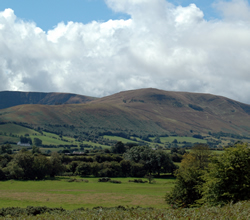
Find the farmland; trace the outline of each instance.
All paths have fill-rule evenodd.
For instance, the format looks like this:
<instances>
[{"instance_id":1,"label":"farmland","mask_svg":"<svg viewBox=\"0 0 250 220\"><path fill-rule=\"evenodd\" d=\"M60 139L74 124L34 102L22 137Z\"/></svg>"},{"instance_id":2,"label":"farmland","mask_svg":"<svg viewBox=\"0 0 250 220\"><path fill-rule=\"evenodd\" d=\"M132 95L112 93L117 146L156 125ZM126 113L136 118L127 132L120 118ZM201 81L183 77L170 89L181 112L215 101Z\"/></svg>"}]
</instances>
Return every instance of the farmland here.
<instances>
[{"instance_id":1,"label":"farmland","mask_svg":"<svg viewBox=\"0 0 250 220\"><path fill-rule=\"evenodd\" d=\"M91 208L98 206L113 207L118 205L127 206L135 206L148 207L163 208L168 207L164 200L165 193L170 190L174 183L174 179L155 179L155 184L143 183L138 183L128 182L128 180L133 180L133 178L113 178L122 182L121 184L105 183L98 182L98 178L83 178L89 181L88 183L82 182L68 182L69 178L61 177L55 180L35 181L16 181L12 180L8 181L0 182L0 195L1 207L17 207L35 206L62 207L66 209L74 209L82 207Z\"/></svg>"}]
</instances>

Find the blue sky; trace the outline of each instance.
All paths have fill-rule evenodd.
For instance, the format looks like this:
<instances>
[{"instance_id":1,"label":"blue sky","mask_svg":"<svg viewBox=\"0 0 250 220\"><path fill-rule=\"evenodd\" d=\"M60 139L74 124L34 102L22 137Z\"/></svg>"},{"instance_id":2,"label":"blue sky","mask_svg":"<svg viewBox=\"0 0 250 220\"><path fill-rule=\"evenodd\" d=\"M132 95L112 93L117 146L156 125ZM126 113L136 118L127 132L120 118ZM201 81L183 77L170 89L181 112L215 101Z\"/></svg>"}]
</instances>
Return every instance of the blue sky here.
<instances>
[{"instance_id":1,"label":"blue sky","mask_svg":"<svg viewBox=\"0 0 250 220\"><path fill-rule=\"evenodd\" d=\"M15 15L19 18L30 21L34 21L39 27L46 31L52 28L62 21L66 23L69 21L77 22L88 23L94 20L99 21L106 21L110 19L116 19L127 18L128 16L124 14L119 13L115 13L110 9L107 6L103 0L40 0L42 1L26 0L22 1L18 0L2 0L0 3L0 10L2 11L7 8L11 8L15 11Z\"/></svg>"},{"instance_id":2,"label":"blue sky","mask_svg":"<svg viewBox=\"0 0 250 220\"><path fill-rule=\"evenodd\" d=\"M0 0L0 91L7 90L51 92L67 92L98 97L102 97L122 91L149 87L172 91L183 91L215 94L224 96L250 104L250 5L248 0L174 0L168 1L162 0L43 0Z\"/></svg>"},{"instance_id":3,"label":"blue sky","mask_svg":"<svg viewBox=\"0 0 250 220\"><path fill-rule=\"evenodd\" d=\"M14 10L16 16L21 19L28 21L34 21L37 25L39 27L46 31L53 28L55 26L60 22L64 22L66 23L69 21L77 22L88 23L94 20L97 21L106 21L110 19L126 19L130 17L130 16L124 13L116 13L109 8L106 4L104 0L44 0L40 1L30 0L26 0L22 1L18 0L0 0L0 12L7 8L10 8ZM220 17L219 13L212 7L213 1L209 0L171 0L169 1L175 5L181 5L185 7L192 3L196 4L204 13L204 18L208 20L218 18Z\"/></svg>"}]
</instances>

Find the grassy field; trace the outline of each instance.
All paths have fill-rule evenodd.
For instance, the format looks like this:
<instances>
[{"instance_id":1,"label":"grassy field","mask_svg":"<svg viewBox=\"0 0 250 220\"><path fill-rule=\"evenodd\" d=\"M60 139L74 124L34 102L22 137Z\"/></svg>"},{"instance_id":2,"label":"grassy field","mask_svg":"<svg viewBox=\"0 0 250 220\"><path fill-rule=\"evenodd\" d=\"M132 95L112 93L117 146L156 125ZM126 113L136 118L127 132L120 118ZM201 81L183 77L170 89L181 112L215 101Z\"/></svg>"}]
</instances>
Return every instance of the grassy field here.
<instances>
[{"instance_id":1,"label":"grassy field","mask_svg":"<svg viewBox=\"0 0 250 220\"><path fill-rule=\"evenodd\" d=\"M47 132L43 132L42 134L32 129L27 128L19 125L13 124L2 124L4 125L0 125L0 144L7 142L12 142L16 143L20 140L19 136L27 134L29 135L28 137L32 139L37 138L41 139L43 144L46 145L57 145L55 146L62 145L75 145L86 144L91 145L94 147L102 147L103 149L107 148L111 148L108 146L91 142L84 141L82 142L78 142L73 138L64 136L60 139L59 135ZM10 136L10 135L14 135L15 136ZM58 151L59 149L55 150Z\"/></svg>"},{"instance_id":2,"label":"grassy field","mask_svg":"<svg viewBox=\"0 0 250 220\"><path fill-rule=\"evenodd\" d=\"M139 142L128 139L122 138L123 137L113 136L106 135L104 136L103 137L103 138L116 141L120 141L124 143L137 143Z\"/></svg>"},{"instance_id":3,"label":"grassy field","mask_svg":"<svg viewBox=\"0 0 250 220\"><path fill-rule=\"evenodd\" d=\"M176 137L173 136L169 137L160 137L161 142L164 143L169 142L167 143L172 143L175 139L179 142L184 142L184 141L192 143L207 143L207 141L202 139L199 139L191 137Z\"/></svg>"},{"instance_id":4,"label":"grassy field","mask_svg":"<svg viewBox=\"0 0 250 220\"><path fill-rule=\"evenodd\" d=\"M1 207L20 206L18 207L35 206L60 207L71 210L81 207L90 208L98 206L112 207L120 205L127 206L135 206L148 207L163 208L167 207L164 198L165 193L171 189L174 183L174 179L155 179L156 183L152 184L146 183L138 183L128 182L129 179L133 180L135 178L113 178L116 180L120 180L122 184L108 183L104 183L98 182L98 178L84 178L90 181L88 183L80 182L67 182L67 178L62 178L58 180L32 181L15 181L13 180L0 182L0 201Z\"/></svg>"},{"instance_id":5,"label":"grassy field","mask_svg":"<svg viewBox=\"0 0 250 220\"><path fill-rule=\"evenodd\" d=\"M0 131L1 133L5 133L10 134L10 133L18 135L22 136L21 135L25 136L23 135L27 134L31 135L35 134L39 134L38 132L32 129L31 129L14 124L2 124L4 125L0 125Z\"/></svg>"}]
</instances>

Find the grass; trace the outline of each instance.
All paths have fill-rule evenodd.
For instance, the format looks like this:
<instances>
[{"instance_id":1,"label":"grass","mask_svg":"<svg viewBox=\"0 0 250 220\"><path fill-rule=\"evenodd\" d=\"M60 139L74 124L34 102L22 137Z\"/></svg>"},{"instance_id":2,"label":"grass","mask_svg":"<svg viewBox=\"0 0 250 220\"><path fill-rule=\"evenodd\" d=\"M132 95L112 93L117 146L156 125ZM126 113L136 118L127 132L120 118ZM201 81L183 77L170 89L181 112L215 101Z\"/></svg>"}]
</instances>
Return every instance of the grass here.
<instances>
[{"instance_id":1,"label":"grass","mask_svg":"<svg viewBox=\"0 0 250 220\"><path fill-rule=\"evenodd\" d=\"M103 138L111 140L118 141L116 142L120 141L124 143L135 143L139 144L137 143L139 142L128 139L116 136L112 136L107 135L103 136Z\"/></svg>"},{"instance_id":2,"label":"grass","mask_svg":"<svg viewBox=\"0 0 250 220\"><path fill-rule=\"evenodd\" d=\"M111 178L122 182L121 184L107 183L99 183L97 178L83 178L89 180L89 183L79 182L68 182L62 178L58 180L32 181L16 181L12 180L8 181L0 182L0 199L1 207L20 206L18 207L35 206L61 207L72 210L80 207L91 208L97 206L113 207L118 205L129 206L154 207L161 208L167 207L164 198L165 193L171 189L175 181L171 179L157 179L155 184L143 183L145 184L128 182L129 179L135 179L133 178Z\"/></svg>"},{"instance_id":3,"label":"grass","mask_svg":"<svg viewBox=\"0 0 250 220\"><path fill-rule=\"evenodd\" d=\"M0 125L0 132L10 134L10 133L15 134L20 136L22 135L24 136L26 134L32 135L35 134L39 134L38 132L32 129L31 129L14 124L2 124L4 125Z\"/></svg>"},{"instance_id":4,"label":"grass","mask_svg":"<svg viewBox=\"0 0 250 220\"><path fill-rule=\"evenodd\" d=\"M184 141L192 143L207 143L207 140L199 139L191 137L181 137L175 136L172 136L168 137L160 137L161 142L164 143L169 142L167 143L172 143L175 139L179 142L184 142Z\"/></svg>"},{"instance_id":5,"label":"grass","mask_svg":"<svg viewBox=\"0 0 250 220\"><path fill-rule=\"evenodd\" d=\"M63 136L64 141L58 135L51 133L47 132L43 132L43 135L38 132L32 129L27 128L19 125L13 124L2 124L4 125L0 125L0 144L2 144L8 142L13 142L17 143L20 139L19 136L27 134L29 134L29 138L33 139L37 138L41 139L43 144L46 145L57 145L55 146L62 145L75 145L86 144L91 145L94 147L102 147L103 149L111 147L109 146L86 141L80 142L75 141L75 139L70 137ZM14 135L15 136L10 136L10 134Z\"/></svg>"},{"instance_id":6,"label":"grass","mask_svg":"<svg viewBox=\"0 0 250 220\"><path fill-rule=\"evenodd\" d=\"M0 143L10 142L14 142L16 143L21 139L17 137L12 137L8 136L0 135Z\"/></svg>"}]
</instances>

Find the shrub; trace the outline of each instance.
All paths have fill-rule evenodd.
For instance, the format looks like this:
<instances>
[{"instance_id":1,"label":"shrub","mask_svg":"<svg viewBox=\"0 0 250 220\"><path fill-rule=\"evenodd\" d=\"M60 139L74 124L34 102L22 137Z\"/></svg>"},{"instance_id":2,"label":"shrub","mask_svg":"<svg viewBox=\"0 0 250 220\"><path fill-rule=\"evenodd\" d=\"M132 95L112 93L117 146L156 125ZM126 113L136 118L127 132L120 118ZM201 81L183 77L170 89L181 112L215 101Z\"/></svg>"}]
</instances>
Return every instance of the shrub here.
<instances>
[{"instance_id":1,"label":"shrub","mask_svg":"<svg viewBox=\"0 0 250 220\"><path fill-rule=\"evenodd\" d=\"M101 177L103 178L99 178L98 181L99 182L107 182L111 180L110 178L106 177Z\"/></svg>"},{"instance_id":2,"label":"shrub","mask_svg":"<svg viewBox=\"0 0 250 220\"><path fill-rule=\"evenodd\" d=\"M127 181L129 182L140 183L148 183L148 181L144 181L141 179L136 179L132 180Z\"/></svg>"},{"instance_id":3,"label":"shrub","mask_svg":"<svg viewBox=\"0 0 250 220\"><path fill-rule=\"evenodd\" d=\"M108 182L114 183L121 184L121 181L115 180L111 180Z\"/></svg>"}]
</instances>

